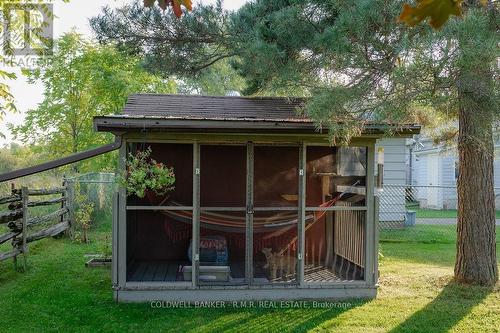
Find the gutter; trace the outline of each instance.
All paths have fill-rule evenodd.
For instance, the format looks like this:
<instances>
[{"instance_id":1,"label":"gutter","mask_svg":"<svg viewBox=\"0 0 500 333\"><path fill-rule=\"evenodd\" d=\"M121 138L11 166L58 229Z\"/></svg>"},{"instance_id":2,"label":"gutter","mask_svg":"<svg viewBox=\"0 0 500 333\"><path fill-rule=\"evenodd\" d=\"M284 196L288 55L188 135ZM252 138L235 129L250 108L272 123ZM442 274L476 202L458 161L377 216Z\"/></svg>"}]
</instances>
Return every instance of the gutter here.
<instances>
[{"instance_id":1,"label":"gutter","mask_svg":"<svg viewBox=\"0 0 500 333\"><path fill-rule=\"evenodd\" d=\"M318 133L318 128L314 122L282 120L269 120L247 119L243 120L229 119L187 119L156 117L124 117L98 116L94 118L94 130L104 132L125 131L142 130L147 129L153 131L167 131L171 130L184 131L197 131L236 132L252 130L255 131L266 131L275 130L279 132L289 131L294 132L303 131L307 133ZM377 133L381 133L386 130L395 130L400 134L416 134L420 133L420 125L410 125L368 124L365 129L365 134Z\"/></svg>"},{"instance_id":2,"label":"gutter","mask_svg":"<svg viewBox=\"0 0 500 333\"><path fill-rule=\"evenodd\" d=\"M9 172L8 173L0 174L0 183L14 179L53 169L69 164L77 162L100 155L116 150L120 148L122 144L122 139L120 135L115 135L115 143L108 144L100 147L77 153L68 156L63 158L51 161L30 167Z\"/></svg>"}]
</instances>

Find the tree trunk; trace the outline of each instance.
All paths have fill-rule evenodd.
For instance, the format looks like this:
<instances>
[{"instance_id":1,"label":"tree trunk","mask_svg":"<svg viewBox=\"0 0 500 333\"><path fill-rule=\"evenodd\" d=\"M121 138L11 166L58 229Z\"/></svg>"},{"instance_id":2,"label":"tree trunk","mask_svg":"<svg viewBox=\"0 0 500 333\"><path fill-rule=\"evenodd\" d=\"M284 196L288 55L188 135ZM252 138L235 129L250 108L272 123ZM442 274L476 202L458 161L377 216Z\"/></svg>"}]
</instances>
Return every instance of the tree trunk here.
<instances>
[{"instance_id":1,"label":"tree trunk","mask_svg":"<svg viewBox=\"0 0 500 333\"><path fill-rule=\"evenodd\" d=\"M493 165L494 157L494 152L492 132L492 113L488 103L483 100L488 97L488 81L491 76L487 69L480 72L462 74L458 83L459 99L459 134L458 141L459 163L458 194L457 254L454 272L457 282L470 283L491 286L495 284L498 279L498 270L496 257L495 228L495 206Z\"/></svg>"}]
</instances>

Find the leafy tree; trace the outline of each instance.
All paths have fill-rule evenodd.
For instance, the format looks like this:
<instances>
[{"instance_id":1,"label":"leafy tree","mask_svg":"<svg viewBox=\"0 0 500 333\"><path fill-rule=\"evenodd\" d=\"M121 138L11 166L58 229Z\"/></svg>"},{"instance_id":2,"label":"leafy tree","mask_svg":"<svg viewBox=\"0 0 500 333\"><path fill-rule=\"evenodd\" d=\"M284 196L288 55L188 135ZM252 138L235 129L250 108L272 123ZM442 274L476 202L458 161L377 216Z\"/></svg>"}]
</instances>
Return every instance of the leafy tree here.
<instances>
[{"instance_id":1,"label":"leafy tree","mask_svg":"<svg viewBox=\"0 0 500 333\"><path fill-rule=\"evenodd\" d=\"M298 94L312 96L304 110L316 120L319 126L329 131L334 142L345 141L361 132L370 121L394 123L409 122L449 121L455 119L459 121L458 142L460 176L458 181L459 203L457 254L455 277L459 281L493 285L498 278L495 244L492 123L498 119L498 82L497 49L498 11L496 5L481 6L478 1L463 2L463 19L451 19L438 33L425 26L407 27L396 22L402 2L391 0L330 1L310 0L256 0L245 5L235 13L229 13L216 6L198 6L178 20L166 15L131 6L114 11L108 10L91 22L101 41L113 41L147 54L153 69L172 74L195 73L227 58L247 81L246 94L269 92L280 94Z\"/></svg>"},{"instance_id":2,"label":"leafy tree","mask_svg":"<svg viewBox=\"0 0 500 333\"><path fill-rule=\"evenodd\" d=\"M245 90L245 81L231 66L228 60L222 60L202 70L194 76L190 76L178 79L179 91L181 93L192 94L194 93L204 95L226 95L233 92L240 92Z\"/></svg>"},{"instance_id":3,"label":"leafy tree","mask_svg":"<svg viewBox=\"0 0 500 333\"><path fill-rule=\"evenodd\" d=\"M92 118L97 115L120 113L129 94L137 92L149 92L170 93L175 91L175 84L171 81L165 80L146 72L137 58L119 52L112 46L96 46L75 33L69 33L57 41L53 56L50 62L41 62L39 67L32 71L23 71L32 82L41 81L44 86L44 98L37 108L27 112L24 124L13 128L13 134L25 143L33 144L39 149L49 152L51 158L59 157L101 145L110 141L110 136L93 132ZM104 169L112 166L113 156L109 154L79 164L79 172L94 168ZM75 165L74 170L78 169Z\"/></svg>"},{"instance_id":4,"label":"leafy tree","mask_svg":"<svg viewBox=\"0 0 500 333\"><path fill-rule=\"evenodd\" d=\"M27 6L38 5L49 17L52 16L45 4L43 0L28 1L20 0L12 0L6 1L0 0L0 14L2 17L2 24L0 24L0 36L2 36L7 32L3 29L9 29L10 34L10 38L14 41L22 39L22 41L32 45L34 44L47 46L51 45L52 41L40 35L40 27L31 30L31 35L29 40L24 40L25 37L23 33L25 24L23 15L14 15L14 10L8 11L6 6L26 5ZM5 41L2 42L0 54L0 63L2 68L0 68L0 124L8 112L16 112L17 110L14 101L14 97L11 92L7 80L15 80L18 76L12 71L7 69L5 65L15 63L13 56L13 51ZM0 137L4 137L4 134L0 132ZM8 12L8 18L4 15ZM70 0L63 0L64 3Z\"/></svg>"}]
</instances>

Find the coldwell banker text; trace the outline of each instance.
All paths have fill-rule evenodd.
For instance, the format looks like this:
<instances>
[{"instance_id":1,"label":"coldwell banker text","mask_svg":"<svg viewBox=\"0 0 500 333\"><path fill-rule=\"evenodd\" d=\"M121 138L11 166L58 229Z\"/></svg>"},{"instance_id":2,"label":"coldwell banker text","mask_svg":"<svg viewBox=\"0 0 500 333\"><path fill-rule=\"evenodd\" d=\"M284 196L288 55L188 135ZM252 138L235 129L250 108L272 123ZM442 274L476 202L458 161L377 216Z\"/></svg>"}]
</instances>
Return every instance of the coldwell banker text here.
<instances>
[{"instance_id":1,"label":"coldwell banker text","mask_svg":"<svg viewBox=\"0 0 500 333\"><path fill-rule=\"evenodd\" d=\"M235 301L231 302L219 301L196 301L192 302L180 301L166 301L156 300L150 302L151 308L282 308L286 309L295 308L338 308L345 309L350 308L353 304L346 302L313 301L272 301L268 300L256 301Z\"/></svg>"}]
</instances>

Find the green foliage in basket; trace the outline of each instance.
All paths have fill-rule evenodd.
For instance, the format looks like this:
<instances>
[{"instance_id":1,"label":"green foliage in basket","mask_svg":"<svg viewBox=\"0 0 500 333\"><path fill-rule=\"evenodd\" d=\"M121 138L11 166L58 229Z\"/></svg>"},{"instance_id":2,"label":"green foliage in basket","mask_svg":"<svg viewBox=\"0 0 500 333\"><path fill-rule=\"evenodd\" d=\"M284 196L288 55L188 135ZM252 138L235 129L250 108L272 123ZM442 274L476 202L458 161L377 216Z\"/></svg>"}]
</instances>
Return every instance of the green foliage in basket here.
<instances>
[{"instance_id":1,"label":"green foliage in basket","mask_svg":"<svg viewBox=\"0 0 500 333\"><path fill-rule=\"evenodd\" d=\"M120 184L125 187L127 191L127 195L135 195L140 198L144 198L147 191L151 191L158 195L164 195L174 189L175 177L174 169L156 161L150 157L151 153L151 148L149 148L143 151L138 151L134 154L130 153L129 154L126 160L126 171L124 176L120 177Z\"/></svg>"}]
</instances>

